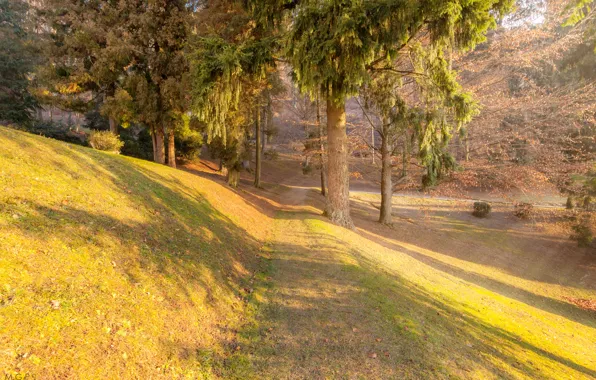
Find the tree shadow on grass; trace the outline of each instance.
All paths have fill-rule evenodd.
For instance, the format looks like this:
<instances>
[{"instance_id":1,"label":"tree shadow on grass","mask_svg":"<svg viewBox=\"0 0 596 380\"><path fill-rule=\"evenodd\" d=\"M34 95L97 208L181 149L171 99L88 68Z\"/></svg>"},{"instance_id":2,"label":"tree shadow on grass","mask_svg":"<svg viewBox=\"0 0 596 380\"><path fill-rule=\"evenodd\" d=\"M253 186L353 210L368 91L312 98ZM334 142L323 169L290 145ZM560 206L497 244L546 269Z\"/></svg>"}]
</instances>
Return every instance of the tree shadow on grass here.
<instances>
[{"instance_id":1,"label":"tree shadow on grass","mask_svg":"<svg viewBox=\"0 0 596 380\"><path fill-rule=\"evenodd\" d=\"M84 197L74 197L82 203L76 201L60 203L53 198L37 198L26 189L20 194L16 191L15 203L19 208L20 218L9 221L11 230L23 237L24 248L28 238L39 246L46 240L61 241L65 246L54 248L53 256L60 257L62 249L72 252L82 251L92 259L108 260L104 264L110 267L105 274L127 278L133 289L139 287L140 294L150 274L160 274L150 280L152 286L169 288L165 301L172 313L180 302L195 306L198 314L204 309L223 310L217 306L234 298L234 304L224 306L228 311L234 309L233 318L240 318L242 299L247 296L244 289L261 264L260 249L263 243L255 235L210 204L195 185L191 186L178 180L170 169L154 166L164 170L154 171L147 163L50 141L46 144L40 144L36 137L24 135L22 147L30 157L45 159L44 168L52 164L53 168L40 175L48 175L43 180L53 186L53 170L74 178L84 177L77 185L85 186L87 177L100 178L111 195L90 201ZM69 180L62 175L59 193L78 192L85 194L85 188L73 186ZM135 209L134 217L124 213L112 214L110 210L120 203L130 210ZM197 289L203 289L206 294L204 299L197 299ZM29 164L35 170L35 161L24 162L24 169ZM228 321L221 321L220 328L225 329ZM214 340L230 334L215 334ZM213 192L217 191L218 184L214 184ZM77 262L68 268L76 268ZM56 276L72 275L61 273ZM229 300L217 299L221 296Z\"/></svg>"},{"instance_id":2,"label":"tree shadow on grass","mask_svg":"<svg viewBox=\"0 0 596 380\"><path fill-rule=\"evenodd\" d=\"M474 284L506 297L522 302L528 305L563 317L582 324L588 327L596 328L596 317L593 312L582 309L572 304L536 294L515 286L498 281L483 275L475 273L441 261L417 251L410 249L396 241L391 242L381 239L367 231L361 229L360 232L366 238L388 248L405 254L413 258L438 270Z\"/></svg>"},{"instance_id":3,"label":"tree shadow on grass","mask_svg":"<svg viewBox=\"0 0 596 380\"><path fill-rule=\"evenodd\" d=\"M248 348L238 355L252 363L254 378L359 378L421 378L468 377L472 373L490 374L500 378L517 378L519 371L533 378L553 378L556 376L542 371L546 366L536 366L527 360L520 359L516 353L526 349L545 359L589 377L596 375L596 371L539 348L508 332L480 321L466 311L462 304L446 304L443 300L396 274L385 272L379 264L368 259L341 240L328 234L309 231L300 238L310 239L311 247L289 244L275 245L274 266L292 274L269 292L258 321L239 333L248 339ZM312 216L299 212L283 212L282 218L310 219ZM356 259L356 263L346 263L339 257L346 254Z\"/></svg>"},{"instance_id":4,"label":"tree shadow on grass","mask_svg":"<svg viewBox=\"0 0 596 380\"><path fill-rule=\"evenodd\" d=\"M518 278L550 284L566 286L589 290L596 290L596 257L585 249L578 249L570 240L550 237L537 231L532 231L516 218L496 212L494 218L504 219L502 225L492 225L489 220L480 220L466 214L465 218L453 217L446 211L430 211L430 219L417 219L408 224L396 217L394 229L379 225L375 220L378 214L375 208L364 205L360 202L353 202L354 216L355 222L359 228L383 236L384 238L403 242L458 259L495 268ZM394 212L400 213L400 207L394 207Z\"/></svg>"}]
</instances>

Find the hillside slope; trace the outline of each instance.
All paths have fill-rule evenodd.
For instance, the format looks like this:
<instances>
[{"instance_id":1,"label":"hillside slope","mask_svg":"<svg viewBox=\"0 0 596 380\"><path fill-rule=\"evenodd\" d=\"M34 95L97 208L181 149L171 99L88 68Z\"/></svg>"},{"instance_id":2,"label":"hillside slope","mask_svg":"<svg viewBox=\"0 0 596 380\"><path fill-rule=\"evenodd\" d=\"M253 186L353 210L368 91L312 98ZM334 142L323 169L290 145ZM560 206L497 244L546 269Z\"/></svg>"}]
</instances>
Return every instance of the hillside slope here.
<instances>
[{"instance_id":1,"label":"hillside slope","mask_svg":"<svg viewBox=\"0 0 596 380\"><path fill-rule=\"evenodd\" d=\"M376 194L359 194L352 198L352 215L357 227L354 232L331 224L322 215L323 199L303 174L297 159L284 158L264 162L264 189L254 189L246 176L238 192L225 187L214 172L201 172L202 164L185 167L186 171L73 146L0 127L0 372L37 375L41 378L150 378L321 379L325 378L408 379L432 378L513 379L590 379L596 377L596 314L589 305L596 300L596 259L590 251L578 248L568 238L515 218L506 206L495 207L489 219L472 218L468 207L446 200L394 196L394 226L379 226Z\"/></svg>"},{"instance_id":2,"label":"hillside slope","mask_svg":"<svg viewBox=\"0 0 596 380\"><path fill-rule=\"evenodd\" d=\"M0 316L0 372L37 374L41 378L150 378L184 375L194 378L215 375L226 376L221 365L227 351L234 349L234 331L241 325L246 314L243 289L259 265L257 254L268 233L269 220L227 187L182 171L144 161L104 153L0 127Z\"/></svg>"}]
</instances>

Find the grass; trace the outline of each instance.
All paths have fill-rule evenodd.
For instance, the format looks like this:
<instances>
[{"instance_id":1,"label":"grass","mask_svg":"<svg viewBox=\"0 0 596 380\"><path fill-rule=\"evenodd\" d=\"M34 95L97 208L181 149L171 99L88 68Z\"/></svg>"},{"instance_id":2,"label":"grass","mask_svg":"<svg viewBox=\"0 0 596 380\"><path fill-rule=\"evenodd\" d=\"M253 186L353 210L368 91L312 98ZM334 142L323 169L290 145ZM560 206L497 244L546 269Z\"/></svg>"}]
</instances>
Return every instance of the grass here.
<instances>
[{"instance_id":1,"label":"grass","mask_svg":"<svg viewBox=\"0 0 596 380\"><path fill-rule=\"evenodd\" d=\"M330 378L373 379L380 378L579 379L596 377L596 314L566 301L566 297L596 299L595 259L574 247L572 242L534 230L522 222L515 224L497 210L489 220L472 219L450 202L417 201L412 205L399 198L398 217L393 228L375 224L377 212L368 198L352 204L357 231L349 231L331 224L321 216L321 197L304 185L300 167L290 162L267 164L275 184L265 184L265 189L235 191L193 173L69 145L0 127L0 329L0 371L10 374L29 373L45 378Z\"/></svg>"},{"instance_id":2,"label":"grass","mask_svg":"<svg viewBox=\"0 0 596 380\"><path fill-rule=\"evenodd\" d=\"M143 161L104 153L0 127L0 372L33 374L43 378L156 378L225 376L225 361L232 351L237 329L244 324L247 308L245 287L260 267L260 247L267 240L268 221L228 188L188 173Z\"/></svg>"},{"instance_id":3,"label":"grass","mask_svg":"<svg viewBox=\"0 0 596 380\"><path fill-rule=\"evenodd\" d=\"M494 251L492 241L485 245L482 229L460 241L460 237L441 232L431 242L433 233L426 218L415 225L405 222L392 229L365 221L377 217L374 209L360 215L358 207L354 211L358 228L355 233L333 225L318 216L320 209L286 204L277 218L273 259L273 288L269 289L264 313L260 317L261 336L251 344L256 378L495 378L588 379L596 376L596 314L563 301L564 294L595 298L594 281L581 283L580 279L591 276L593 266L582 267L576 260L583 253L565 252L570 263L561 265L544 251L540 259L531 251L526 254L534 259L530 262L516 250L509 259L519 261L519 269L490 259L489 254L504 255L504 250ZM533 279L535 265L544 275L562 271L561 281L553 282ZM533 244L539 252L544 248L520 232L519 238L510 243L527 247ZM471 254L458 256L457 249L467 249ZM278 196L282 201L296 190ZM524 278L524 268L530 277ZM568 271L574 265L577 271ZM572 247L574 242L564 241Z\"/></svg>"}]
</instances>

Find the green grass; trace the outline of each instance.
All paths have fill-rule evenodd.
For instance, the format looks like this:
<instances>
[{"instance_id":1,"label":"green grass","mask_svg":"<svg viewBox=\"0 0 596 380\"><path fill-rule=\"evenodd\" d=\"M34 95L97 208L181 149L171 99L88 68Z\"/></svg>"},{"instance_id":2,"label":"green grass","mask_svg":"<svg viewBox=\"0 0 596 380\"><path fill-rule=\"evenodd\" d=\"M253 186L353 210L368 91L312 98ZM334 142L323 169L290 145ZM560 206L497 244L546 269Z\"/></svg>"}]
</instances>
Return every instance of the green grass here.
<instances>
[{"instance_id":1,"label":"green grass","mask_svg":"<svg viewBox=\"0 0 596 380\"><path fill-rule=\"evenodd\" d=\"M424 216L415 215L426 201L400 205L411 219L398 218L393 228L377 225L375 208L355 202L353 211L358 231L349 231L333 225L320 216L321 196L301 186L291 188L280 180L262 190L244 189L238 192L194 174L143 161L82 148L0 127L0 374L28 373L43 378L333 378L374 379L378 378L577 379L596 377L596 315L564 300L568 297L595 299L594 261L572 248L573 243L498 219L477 221L444 202ZM279 176L300 185L302 175L298 166L284 165Z\"/></svg>"},{"instance_id":2,"label":"green grass","mask_svg":"<svg viewBox=\"0 0 596 380\"><path fill-rule=\"evenodd\" d=\"M596 376L596 315L559 299L560 294L578 294L593 298L595 293L592 287L582 288L538 281L531 281L488 265L475 264L444 253L452 243L446 238L436 250L423 249L424 240L429 237L429 230L423 226L405 236L398 231L410 224L400 224L395 230L379 226L369 230L367 225L356 219L360 227L355 233L338 227L313 214L311 208L293 208L278 216L274 253L274 287L268 294L269 301L260 323L273 328L252 348L258 378L392 378L409 379L430 378L519 379L588 379ZM483 237L481 233L465 247L482 256L491 245L481 249ZM545 263L535 259L534 264L549 271L541 266ZM418 240L418 244L408 243L406 238ZM590 273L590 268L584 268L585 275Z\"/></svg>"},{"instance_id":3,"label":"green grass","mask_svg":"<svg viewBox=\"0 0 596 380\"><path fill-rule=\"evenodd\" d=\"M225 360L230 356L237 329L244 324L247 311L244 288L260 265L258 256L268 230L268 220L226 187L185 172L143 161L104 153L0 127L0 313L0 374L30 373L43 378L170 378L180 376L194 378L225 376Z\"/></svg>"}]
</instances>

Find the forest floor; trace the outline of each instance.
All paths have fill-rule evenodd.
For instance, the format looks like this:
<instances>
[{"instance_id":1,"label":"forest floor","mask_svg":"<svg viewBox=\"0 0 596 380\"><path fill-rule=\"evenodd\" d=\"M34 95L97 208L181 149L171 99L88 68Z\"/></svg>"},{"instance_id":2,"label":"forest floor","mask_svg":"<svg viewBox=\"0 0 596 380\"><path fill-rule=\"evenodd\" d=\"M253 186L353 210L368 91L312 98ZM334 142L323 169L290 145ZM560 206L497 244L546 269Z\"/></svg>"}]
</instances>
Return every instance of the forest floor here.
<instances>
[{"instance_id":1,"label":"forest floor","mask_svg":"<svg viewBox=\"0 0 596 380\"><path fill-rule=\"evenodd\" d=\"M523 221L513 217L511 204L498 204L489 218L477 219L470 215L470 202L396 195L393 227L377 224L379 195L353 192L352 212L356 228L353 232L329 223L321 214L324 200L317 190L317 175L303 176L298 159L285 156L264 163L263 189L254 189L249 175L245 175L238 190L229 189L209 161L174 169L144 161L103 153L0 127L0 337L0 373L36 375L41 378L269 378L273 379L498 378L585 379L596 377L596 312L588 306L596 299L596 255L578 247L547 217Z\"/></svg>"},{"instance_id":2,"label":"forest floor","mask_svg":"<svg viewBox=\"0 0 596 380\"><path fill-rule=\"evenodd\" d=\"M552 221L547 210L537 210L539 217L526 221L515 218L512 204L495 204L490 218L479 219L472 216L469 200L447 200L411 195L394 197L394 225L385 226L377 224L379 195L359 192L352 192L352 212L357 229L352 232L330 224L321 215L323 197L317 192L317 175L303 176L297 159L287 158L265 163L263 190L252 189L249 175L244 179L240 193L255 206L273 212L275 232L270 242L272 270L255 332L244 335L247 359L253 365L258 378L542 378L562 379L593 378L596 374L596 311L585 305L596 299L596 257L588 249L579 249Z\"/></svg>"}]
</instances>

